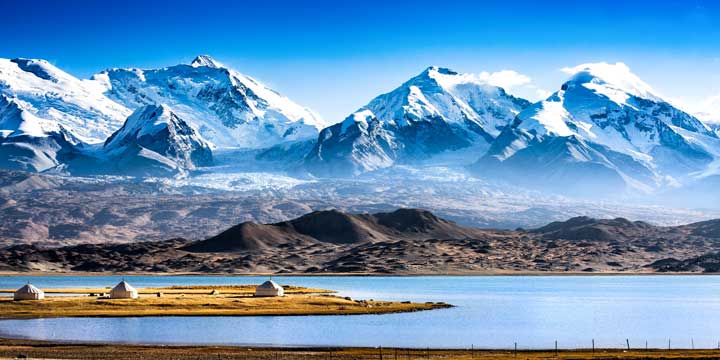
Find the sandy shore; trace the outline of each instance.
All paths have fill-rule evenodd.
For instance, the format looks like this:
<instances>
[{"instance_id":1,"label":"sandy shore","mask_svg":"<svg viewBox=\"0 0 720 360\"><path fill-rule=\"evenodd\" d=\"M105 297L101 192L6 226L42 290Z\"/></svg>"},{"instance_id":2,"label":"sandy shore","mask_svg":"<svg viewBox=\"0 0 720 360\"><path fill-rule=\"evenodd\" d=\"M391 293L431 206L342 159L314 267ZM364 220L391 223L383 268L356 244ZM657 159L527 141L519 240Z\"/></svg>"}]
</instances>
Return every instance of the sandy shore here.
<instances>
[{"instance_id":1,"label":"sandy shore","mask_svg":"<svg viewBox=\"0 0 720 360\"><path fill-rule=\"evenodd\" d=\"M277 348L214 346L177 346L63 343L23 340L0 339L0 359L30 358L37 359L111 359L162 360L207 360L230 359L283 360L294 359L351 360L368 359L400 360L411 359L439 359L452 360L485 359L493 360L508 359L715 359L720 358L720 350L637 350L603 349L561 350L557 352L548 350L536 351L480 350L449 350L354 348Z\"/></svg>"}]
</instances>

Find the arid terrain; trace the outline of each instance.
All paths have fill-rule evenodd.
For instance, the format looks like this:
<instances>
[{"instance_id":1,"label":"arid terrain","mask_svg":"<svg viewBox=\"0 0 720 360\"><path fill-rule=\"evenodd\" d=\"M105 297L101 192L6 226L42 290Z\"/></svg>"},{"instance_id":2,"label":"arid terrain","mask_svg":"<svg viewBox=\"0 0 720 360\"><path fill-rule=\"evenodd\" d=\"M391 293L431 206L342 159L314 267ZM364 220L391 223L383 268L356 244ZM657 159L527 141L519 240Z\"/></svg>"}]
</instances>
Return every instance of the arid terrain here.
<instances>
[{"instance_id":1,"label":"arid terrain","mask_svg":"<svg viewBox=\"0 0 720 360\"><path fill-rule=\"evenodd\" d=\"M277 273L457 274L531 272L618 272L641 273L664 272L714 272L718 270L716 253L720 251L720 219L680 226L663 227L623 219L601 220L584 217L578 217L530 230L491 230L466 227L438 217L428 211L416 209L400 209L392 212L369 214L349 214L334 210L313 212L290 221L268 224L244 222L205 240L176 239L125 244L87 244L59 247L45 247L37 245L17 245L0 249L0 271L105 272L134 272Z\"/></svg>"},{"instance_id":2,"label":"arid terrain","mask_svg":"<svg viewBox=\"0 0 720 360\"><path fill-rule=\"evenodd\" d=\"M174 238L204 239L241 222L271 223L289 220L314 211L333 209L351 213L390 211L400 208L422 208L463 225L482 228L514 229L518 227L531 228L581 215L599 218L624 217L630 219L639 219L662 225L677 225L720 217L718 210L692 210L662 206L642 205L641 201L619 202L575 200L491 184L455 171L439 176L429 169L427 173L397 169L390 173L382 173L351 180L297 179L278 174L261 173L219 174L202 174L186 179L143 179L116 177L83 178L0 170L0 247L23 244L58 246L93 243L102 244L166 240Z\"/></svg>"},{"instance_id":3,"label":"arid terrain","mask_svg":"<svg viewBox=\"0 0 720 360\"><path fill-rule=\"evenodd\" d=\"M633 349L629 350L619 349L592 349L549 351L475 350L400 349L386 348L259 348L216 346L163 346L141 345L64 343L54 343L38 341L0 339L0 359L32 358L37 359L102 359L113 358L165 360L190 360L242 359L249 360L303 359L370 360L393 359L407 360L414 359L433 359L456 360L481 359L495 360L508 359L696 359L717 359L720 354L719 350L683 350Z\"/></svg>"}]
</instances>

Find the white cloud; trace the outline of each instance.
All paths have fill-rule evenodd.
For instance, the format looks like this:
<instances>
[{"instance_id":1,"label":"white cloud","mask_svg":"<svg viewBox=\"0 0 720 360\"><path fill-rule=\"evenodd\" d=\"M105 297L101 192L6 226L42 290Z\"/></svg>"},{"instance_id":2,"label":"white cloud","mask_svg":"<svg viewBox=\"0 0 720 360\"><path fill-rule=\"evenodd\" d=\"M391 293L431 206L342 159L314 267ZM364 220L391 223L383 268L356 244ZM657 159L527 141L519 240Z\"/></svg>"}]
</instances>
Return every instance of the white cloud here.
<instances>
[{"instance_id":1,"label":"white cloud","mask_svg":"<svg viewBox=\"0 0 720 360\"><path fill-rule=\"evenodd\" d=\"M490 72L484 71L476 75L477 79L488 84L501 87L511 94L517 96L533 101L543 100L549 96L551 92L540 88L533 83L531 77L513 70L502 70L495 72Z\"/></svg>"},{"instance_id":2,"label":"white cloud","mask_svg":"<svg viewBox=\"0 0 720 360\"><path fill-rule=\"evenodd\" d=\"M545 89L535 87L535 93L538 99L542 99L542 100L546 99L551 96L553 92Z\"/></svg>"},{"instance_id":3,"label":"white cloud","mask_svg":"<svg viewBox=\"0 0 720 360\"><path fill-rule=\"evenodd\" d=\"M686 112L695 116L699 119L706 123L713 124L720 124L720 95L716 95L708 98L697 100L690 100L683 98L668 98L667 101L676 107Z\"/></svg>"},{"instance_id":4,"label":"white cloud","mask_svg":"<svg viewBox=\"0 0 720 360\"><path fill-rule=\"evenodd\" d=\"M507 90L520 86L529 84L533 81L529 76L519 73L513 70L503 70L496 72L489 72L485 71L478 74L479 79L491 85L501 87Z\"/></svg>"},{"instance_id":5,"label":"white cloud","mask_svg":"<svg viewBox=\"0 0 720 360\"><path fill-rule=\"evenodd\" d=\"M720 95L716 95L706 99L700 103L694 111L696 116L702 120L711 123L720 123Z\"/></svg>"}]
</instances>

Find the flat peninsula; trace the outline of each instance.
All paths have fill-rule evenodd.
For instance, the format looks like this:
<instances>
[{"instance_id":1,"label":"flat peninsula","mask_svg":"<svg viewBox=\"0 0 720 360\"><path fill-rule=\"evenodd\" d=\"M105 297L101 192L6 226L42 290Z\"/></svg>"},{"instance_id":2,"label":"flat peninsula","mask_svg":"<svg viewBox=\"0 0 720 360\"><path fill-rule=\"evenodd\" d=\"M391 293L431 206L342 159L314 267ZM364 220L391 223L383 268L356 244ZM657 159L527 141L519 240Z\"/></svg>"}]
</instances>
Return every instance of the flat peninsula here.
<instances>
[{"instance_id":1,"label":"flat peninsula","mask_svg":"<svg viewBox=\"0 0 720 360\"><path fill-rule=\"evenodd\" d=\"M152 288L138 289L139 297L135 299L108 299L98 295L109 291L109 289L60 289L46 290L46 294L56 294L56 296L47 296L44 300L15 301L10 297L0 297L0 319L20 319L62 317L135 317L158 316L265 316L382 314L420 311L452 307L448 304L435 302L422 303L372 300L356 300L335 295L329 290L294 287L286 287L285 296L273 297L253 297L254 286L188 286L183 287Z\"/></svg>"}]
</instances>

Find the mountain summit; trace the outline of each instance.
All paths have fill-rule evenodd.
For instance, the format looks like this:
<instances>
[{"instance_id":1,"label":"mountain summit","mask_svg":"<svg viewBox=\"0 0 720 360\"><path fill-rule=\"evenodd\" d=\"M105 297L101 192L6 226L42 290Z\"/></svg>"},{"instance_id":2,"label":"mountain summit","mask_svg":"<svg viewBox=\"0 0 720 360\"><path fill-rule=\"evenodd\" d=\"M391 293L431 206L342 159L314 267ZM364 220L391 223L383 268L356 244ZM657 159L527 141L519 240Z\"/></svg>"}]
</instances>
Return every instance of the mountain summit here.
<instances>
[{"instance_id":1,"label":"mountain summit","mask_svg":"<svg viewBox=\"0 0 720 360\"><path fill-rule=\"evenodd\" d=\"M511 96L501 88L490 85L469 74L461 74L446 68L429 67L391 92L378 96L341 122L325 129L320 133L316 146L306 158L306 165L311 172L321 175L352 175L387 167L397 163L410 163L424 160L441 153L454 151L470 147L486 148L500 132L521 110L530 105L528 101Z\"/></svg>"},{"instance_id":2,"label":"mountain summit","mask_svg":"<svg viewBox=\"0 0 720 360\"><path fill-rule=\"evenodd\" d=\"M216 148L264 148L288 142L300 141L315 138L324 124L319 116L248 76L225 67L207 55L200 55L189 65L179 65L157 69L110 69L93 77L104 81L108 90L105 94L115 101L133 109L146 105L167 104L181 118L194 125L202 136Z\"/></svg>"},{"instance_id":3,"label":"mountain summit","mask_svg":"<svg viewBox=\"0 0 720 360\"><path fill-rule=\"evenodd\" d=\"M536 186L544 184L568 190L568 184L580 186L594 192L608 186L613 189L626 188L649 191L666 182L683 182L687 174L703 170L720 154L720 144L717 135L696 118L676 108L656 94L652 88L641 80L624 64L583 64L567 70L572 75L557 92L521 112L509 127L505 129L475 167L479 173L498 176L518 182Z\"/></svg>"},{"instance_id":4,"label":"mountain summit","mask_svg":"<svg viewBox=\"0 0 720 360\"><path fill-rule=\"evenodd\" d=\"M219 68L223 68L226 67L222 64L213 59L211 56L207 55L199 55L191 62L191 66L194 67L204 67Z\"/></svg>"}]
</instances>

